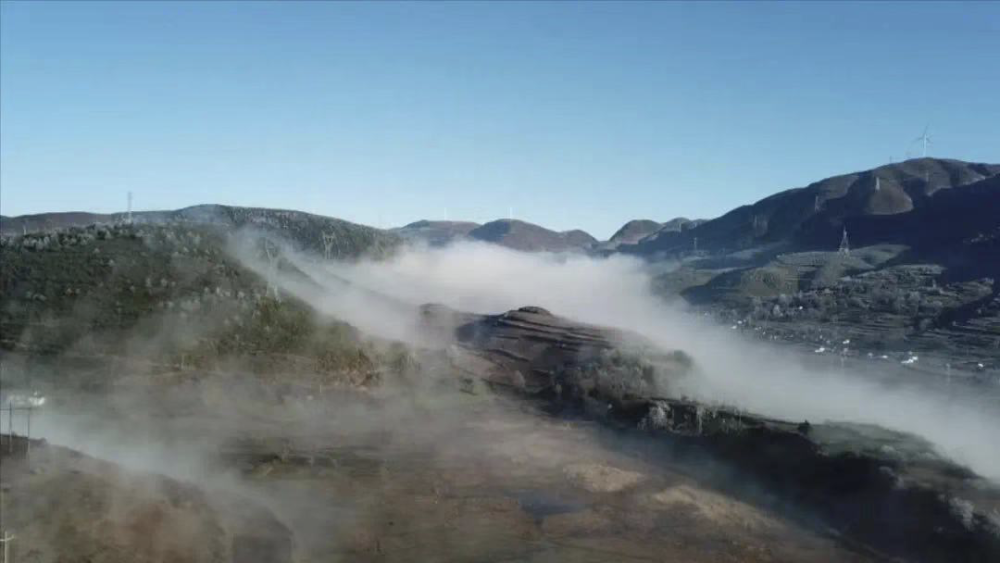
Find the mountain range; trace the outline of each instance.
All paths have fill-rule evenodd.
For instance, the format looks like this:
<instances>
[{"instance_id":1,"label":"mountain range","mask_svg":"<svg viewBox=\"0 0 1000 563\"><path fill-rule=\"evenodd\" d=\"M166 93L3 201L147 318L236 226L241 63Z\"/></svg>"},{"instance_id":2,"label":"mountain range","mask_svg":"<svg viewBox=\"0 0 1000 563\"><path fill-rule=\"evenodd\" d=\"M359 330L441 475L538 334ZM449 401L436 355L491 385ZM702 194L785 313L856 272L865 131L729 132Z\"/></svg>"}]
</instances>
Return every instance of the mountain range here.
<instances>
[{"instance_id":1,"label":"mountain range","mask_svg":"<svg viewBox=\"0 0 1000 563\"><path fill-rule=\"evenodd\" d=\"M672 230L662 229L638 242L630 251L644 256L661 255L674 255L696 249L710 251L736 251L766 244L781 243L836 249L844 227L859 218L898 215L932 206L942 200L934 197L939 191L971 185L1000 174L1000 165L962 162L957 160L921 158L883 166L874 169L827 178L804 187L785 190L751 204L738 207L720 217L702 223L690 229Z\"/></svg>"},{"instance_id":2,"label":"mountain range","mask_svg":"<svg viewBox=\"0 0 1000 563\"><path fill-rule=\"evenodd\" d=\"M398 307L411 309L418 331L437 347L388 340L323 310L322 298L289 290L325 281L347 286L323 260L383 256L409 243L440 245L467 239L528 251L628 253L663 262L651 284L665 300L680 296L745 336L808 346L802 366L834 367L908 381L939 375L941 384L974 386L978 406L996 404L1000 377L1000 244L1000 166L924 159L829 179L775 195L712 220L631 221L604 244L582 231L559 232L513 219L478 223L422 221L388 231L304 212L211 205L168 211L105 215L66 212L0 219L0 353L4 382L28 381L55 395L100 397L101 415L133 425L139 411L200 433L192 413L206 412L207 428L239 427L239 434L208 447L233 482L274 491L288 478L301 493L292 505L314 496L292 523L311 522L334 498L404 510L387 514L378 536L413 561L411 538L429 532L406 525L447 514L448 526L472 520L472 530L530 530L531 551L544 533L564 542L567 521L589 535L602 528L618 533L624 521L642 532L626 544L644 546L679 529L698 542L712 529L712 546L748 529L748 507L787 506L788 521L809 521L846 539L852 555L870 552L911 561L995 561L1000 547L993 520L1000 493L971 469L941 456L934 443L892 428L766 417L715 401L698 403L679 394L706 356L662 348L617 328L591 326L532 305L485 314L396 300L358 284L346 297L366 296L358 318ZM152 506L178 505L154 522L198 521L183 541L236 546L216 560L292 561L291 546L313 534L295 535L268 512L208 503L191 491L174 503L179 485L159 480L127 481ZM21 465L14 488L21 539L29 522L52 527L42 514L56 513L72 524L107 519L122 562L136 559L117 534L135 521L78 500L109 469L39 442L31 444L32 466ZM609 450L585 450L587 463L552 463L561 446L537 432L538 420L486 425L492 404L521 415L537 407L564 438L578 420L609 442ZM369 434L396 450L414 437L410 429L444 414L475 417L458 428L469 434L454 458L441 456L438 438L455 432L433 433L434 449L412 448L411 458L394 458L349 437ZM328 422L343 412L391 413L370 426L346 423L330 436L286 438L288 405ZM514 498L486 496L490 490L543 490L557 499L589 499L578 508ZM555 467L543 482L525 468L525 436L543 446L544 467ZM708 481L711 496L671 484L697 472L720 476L718 484L737 483L737 493ZM99 554L90 532L36 545ZM367 517L350 536L380 560L384 555ZM798 560L804 548L790 549L768 531L765 540L767 559ZM461 462L478 442L495 451L482 472ZM687 517L695 503L720 516L721 529ZM309 261L285 255L277 238L312 252ZM496 428L513 428L511 446L496 447ZM957 415L928 409L922 428ZM588 442L574 436L566 449L576 457ZM417 412L399 418L398 395ZM371 491L403 491L371 504ZM850 234L850 252L837 252L844 229ZM663 547L652 545L649 559L662 558ZM274 282L278 271L291 282L284 288ZM31 495L49 495L41 510ZM506 533L488 548L512 543ZM661 449L670 456L633 456ZM71 460L64 467L45 462L58 458ZM447 461L425 467L426 457Z\"/></svg>"},{"instance_id":3,"label":"mountain range","mask_svg":"<svg viewBox=\"0 0 1000 563\"><path fill-rule=\"evenodd\" d=\"M920 158L828 178L803 187L785 190L748 205L740 206L712 220L692 220L680 217L664 222L641 218L627 222L607 241L601 242L583 230L556 231L520 220L502 219L486 223L422 220L384 231L333 218L296 211L213 205L199 205L171 211L149 211L132 213L134 223L203 223L236 227L251 226L285 230L294 239L312 249L322 249L322 231L369 239L385 249L406 241L438 246L461 240L478 240L524 251L579 251L624 252L649 258L685 256L693 252L725 253L774 244L815 249L836 249L845 228L855 241L866 244L928 237L921 222L932 216L937 223L950 223L949 233L989 226L996 213L990 213L1000 164L972 163L948 159ZM107 214L64 212L0 218L0 233L8 235L91 224L124 222L125 213ZM962 221L951 213L975 214L976 221Z\"/></svg>"},{"instance_id":4,"label":"mountain range","mask_svg":"<svg viewBox=\"0 0 1000 563\"><path fill-rule=\"evenodd\" d=\"M546 251L555 252L586 249L598 242L594 237L582 230L572 230L561 232L554 231L538 225L514 219L501 219L482 224L471 222L421 220L390 231L411 242L420 241L433 246L440 246L462 240L472 240L492 243L523 251Z\"/></svg>"}]
</instances>

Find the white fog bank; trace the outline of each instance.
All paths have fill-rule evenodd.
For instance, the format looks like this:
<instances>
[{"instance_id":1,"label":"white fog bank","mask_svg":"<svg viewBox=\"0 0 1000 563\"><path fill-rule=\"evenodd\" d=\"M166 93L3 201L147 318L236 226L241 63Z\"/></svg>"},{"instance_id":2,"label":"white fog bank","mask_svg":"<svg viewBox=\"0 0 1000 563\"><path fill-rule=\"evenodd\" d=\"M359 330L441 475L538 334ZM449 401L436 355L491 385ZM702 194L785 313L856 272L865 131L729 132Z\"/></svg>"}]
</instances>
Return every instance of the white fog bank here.
<instances>
[{"instance_id":1,"label":"white fog bank","mask_svg":"<svg viewBox=\"0 0 1000 563\"><path fill-rule=\"evenodd\" d=\"M627 257L596 258L579 255L529 254L480 243L462 243L442 248L410 249L387 261L330 264L288 255L295 265L310 275L320 287L288 279L278 279L282 289L303 299L322 311L381 337L405 340L414 338L415 320L409 307L432 302L475 313L496 313L531 304L579 321L627 329L640 334L667 349L680 349L692 355L698 367L698 376L683 382L679 392L710 402L729 404L763 415L793 420L866 422L923 436L937 446L942 452L986 476L1000 480L1000 448L994 434L1000 427L1000 406L989 408L958 391L946 397L919 386L885 386L867 373L807 368L794 353L760 342L752 342L724 328L715 326L655 296L651 290L652 271L642 261ZM264 274L265 265L246 259L249 266Z\"/></svg>"}]
</instances>

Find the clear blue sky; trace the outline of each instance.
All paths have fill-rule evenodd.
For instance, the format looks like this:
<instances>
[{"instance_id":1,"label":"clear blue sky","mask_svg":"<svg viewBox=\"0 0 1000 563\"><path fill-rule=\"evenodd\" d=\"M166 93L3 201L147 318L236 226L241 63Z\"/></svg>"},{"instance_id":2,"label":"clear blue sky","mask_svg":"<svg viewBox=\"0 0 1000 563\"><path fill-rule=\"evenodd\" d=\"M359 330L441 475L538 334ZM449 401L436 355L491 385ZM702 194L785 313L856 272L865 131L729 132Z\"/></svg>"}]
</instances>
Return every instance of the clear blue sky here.
<instances>
[{"instance_id":1,"label":"clear blue sky","mask_svg":"<svg viewBox=\"0 0 1000 563\"><path fill-rule=\"evenodd\" d=\"M919 149L911 141L930 123L933 156L1000 162L1000 3L765 4L597 3L301 3L3 2L0 16L0 208L5 215L65 210L120 211L133 190L136 209L164 209L208 202L301 209L369 224L398 225L423 218L491 220L514 208L515 217L560 229L581 227L604 239L630 218L710 217L777 191L839 173L874 167Z\"/></svg>"}]
</instances>

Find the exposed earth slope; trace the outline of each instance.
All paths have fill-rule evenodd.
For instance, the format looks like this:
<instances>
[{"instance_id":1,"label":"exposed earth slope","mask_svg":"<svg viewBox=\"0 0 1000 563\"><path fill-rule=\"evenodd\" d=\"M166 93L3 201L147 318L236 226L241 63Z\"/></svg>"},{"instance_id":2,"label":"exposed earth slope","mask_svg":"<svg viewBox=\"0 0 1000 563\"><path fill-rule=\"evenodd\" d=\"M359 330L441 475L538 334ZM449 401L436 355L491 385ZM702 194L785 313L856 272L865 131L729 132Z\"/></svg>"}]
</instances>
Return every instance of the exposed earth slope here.
<instances>
[{"instance_id":1,"label":"exposed earth slope","mask_svg":"<svg viewBox=\"0 0 1000 563\"><path fill-rule=\"evenodd\" d=\"M231 494L210 494L196 486L159 475L127 470L118 465L36 440L29 447L25 438L0 436L0 458L3 464L3 524L5 531L16 530L15 538L6 550L12 561L47 563L78 561L101 561L107 563L227 563L241 561L265 563L292 563L292 532L263 506Z\"/></svg>"}]
</instances>

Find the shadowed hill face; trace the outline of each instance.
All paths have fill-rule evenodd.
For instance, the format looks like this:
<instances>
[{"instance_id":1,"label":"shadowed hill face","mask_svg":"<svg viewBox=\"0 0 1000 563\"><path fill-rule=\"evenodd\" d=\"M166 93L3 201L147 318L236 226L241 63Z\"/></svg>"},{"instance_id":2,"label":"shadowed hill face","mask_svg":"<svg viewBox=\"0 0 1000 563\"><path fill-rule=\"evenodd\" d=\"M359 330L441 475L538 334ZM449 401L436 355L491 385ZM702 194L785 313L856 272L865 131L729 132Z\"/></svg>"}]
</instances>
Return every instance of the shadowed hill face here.
<instances>
[{"instance_id":1,"label":"shadowed hill face","mask_svg":"<svg viewBox=\"0 0 1000 563\"><path fill-rule=\"evenodd\" d=\"M595 238L582 230L574 230L563 232L556 232L537 225L517 220L505 220L491 221L467 233L469 237L478 240L502 245L516 250L529 251L561 251L579 249L597 242Z\"/></svg>"},{"instance_id":2,"label":"shadowed hill face","mask_svg":"<svg viewBox=\"0 0 1000 563\"><path fill-rule=\"evenodd\" d=\"M971 184L1000 174L1000 165L971 163L952 160L922 158L884 166L871 170L828 178L805 187L784 191L749 205L735 209L724 215L682 232L661 231L641 241L635 251L641 254L672 253L693 249L695 237L700 250L732 250L779 242L812 242L821 234L826 235L831 226L837 231L847 218L907 213L938 201L932 197L937 192Z\"/></svg>"},{"instance_id":3,"label":"shadowed hill face","mask_svg":"<svg viewBox=\"0 0 1000 563\"><path fill-rule=\"evenodd\" d=\"M937 190L927 199L925 204L904 213L892 214L871 214L845 218L844 224L850 233L852 239L863 245L887 241L911 245L919 249L933 250L958 245L965 246L990 243L996 252L1000 238L1000 174L965 186L947 190ZM993 265L995 270L1000 269L1000 258ZM816 232L823 233L820 227L816 227Z\"/></svg>"},{"instance_id":4,"label":"shadowed hill face","mask_svg":"<svg viewBox=\"0 0 1000 563\"><path fill-rule=\"evenodd\" d=\"M420 220L389 231L409 241L420 241L435 246L441 246L457 240L467 239L467 234L481 225L477 223L462 221L438 221Z\"/></svg>"}]
</instances>

